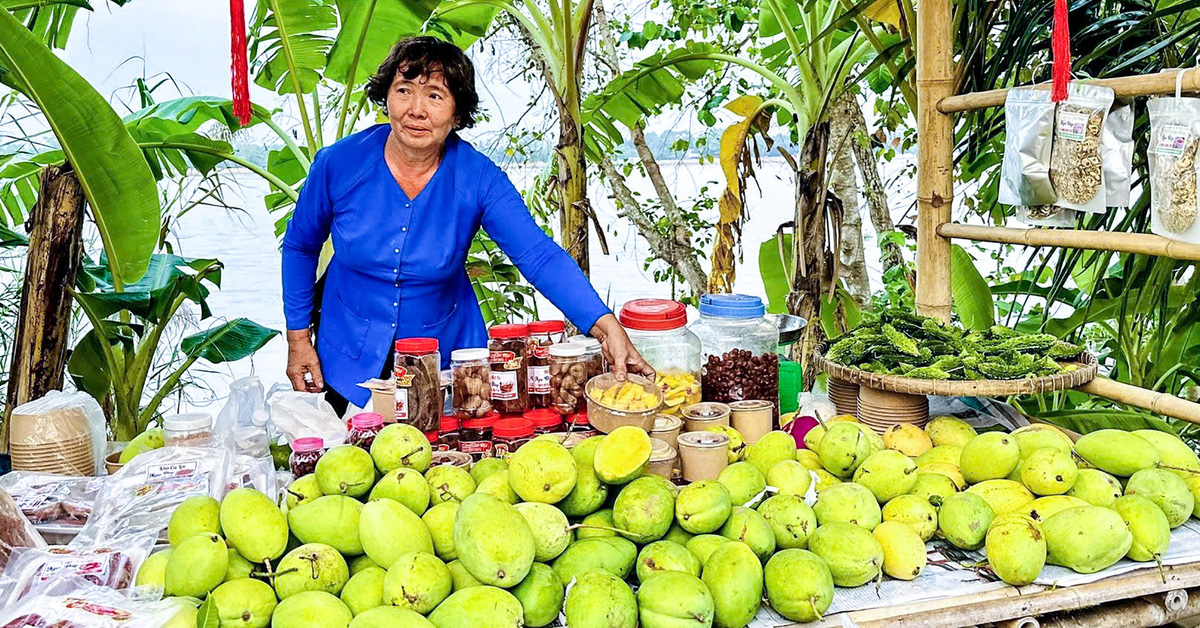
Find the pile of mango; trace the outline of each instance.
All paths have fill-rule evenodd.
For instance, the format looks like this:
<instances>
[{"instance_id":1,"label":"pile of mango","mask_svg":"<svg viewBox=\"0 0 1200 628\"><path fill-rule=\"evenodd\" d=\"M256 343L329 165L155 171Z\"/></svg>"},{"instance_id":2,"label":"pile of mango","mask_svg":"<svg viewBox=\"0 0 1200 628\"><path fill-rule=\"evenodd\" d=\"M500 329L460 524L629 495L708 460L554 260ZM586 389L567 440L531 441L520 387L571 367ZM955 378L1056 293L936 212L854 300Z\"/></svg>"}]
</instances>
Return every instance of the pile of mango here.
<instances>
[{"instance_id":1,"label":"pile of mango","mask_svg":"<svg viewBox=\"0 0 1200 628\"><path fill-rule=\"evenodd\" d=\"M652 450L646 432L626 426L566 449L551 434L533 439L505 460L485 459L468 469L431 465L430 445L416 429L402 424L387 426L368 451L350 446L335 447L322 457L315 472L292 483L281 505L250 489L234 490L220 502L202 496L182 503L170 521L171 549L152 555L138 572L138 585L162 587L166 595L191 598L223 626L291 628L309 627L512 628L567 625L573 628L742 628L754 618L764 601L791 621L814 621L829 609L836 587L866 586L885 577L912 580L925 569L926 543L935 535L962 549L986 549L991 568L1008 583L1033 582L1047 562L1091 573L1122 559L1159 561L1168 550L1171 529L1195 514L1200 460L1173 434L1100 430L1073 443L1062 431L1043 425L981 434L957 419L939 416L924 429L899 425L881 435L845 416L810 431L801 449L787 432L771 432L743 451L716 479L680 487L644 472ZM177 616L174 626L195 626L196 609Z\"/></svg>"}]
</instances>

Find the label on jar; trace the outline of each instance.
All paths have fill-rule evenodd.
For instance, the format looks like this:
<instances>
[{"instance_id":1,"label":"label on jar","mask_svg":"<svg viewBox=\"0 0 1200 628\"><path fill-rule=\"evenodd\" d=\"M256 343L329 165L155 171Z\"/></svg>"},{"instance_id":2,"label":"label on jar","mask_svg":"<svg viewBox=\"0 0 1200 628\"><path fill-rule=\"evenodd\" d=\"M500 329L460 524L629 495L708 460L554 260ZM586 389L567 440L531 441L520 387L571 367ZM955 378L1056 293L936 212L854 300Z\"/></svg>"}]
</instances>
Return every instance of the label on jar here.
<instances>
[{"instance_id":1,"label":"label on jar","mask_svg":"<svg viewBox=\"0 0 1200 628\"><path fill-rule=\"evenodd\" d=\"M459 448L459 452L471 454L477 458L483 458L492 457L493 453L493 445L491 441L460 441Z\"/></svg>"},{"instance_id":2,"label":"label on jar","mask_svg":"<svg viewBox=\"0 0 1200 628\"><path fill-rule=\"evenodd\" d=\"M547 359L550 357L549 352L549 345L533 344L531 352L533 357L543 359Z\"/></svg>"},{"instance_id":3,"label":"label on jar","mask_svg":"<svg viewBox=\"0 0 1200 628\"><path fill-rule=\"evenodd\" d=\"M494 444L494 457L502 459L508 459L511 454L509 444L504 442L498 442Z\"/></svg>"},{"instance_id":4,"label":"label on jar","mask_svg":"<svg viewBox=\"0 0 1200 628\"><path fill-rule=\"evenodd\" d=\"M394 394L395 404L395 417L397 422L406 422L409 416L408 409L409 405L408 392L406 388L397 387Z\"/></svg>"},{"instance_id":5,"label":"label on jar","mask_svg":"<svg viewBox=\"0 0 1200 628\"><path fill-rule=\"evenodd\" d=\"M490 354L490 362L494 365L503 365L504 370L517 370L521 368L522 358L511 351L492 351Z\"/></svg>"},{"instance_id":6,"label":"label on jar","mask_svg":"<svg viewBox=\"0 0 1200 628\"><path fill-rule=\"evenodd\" d=\"M490 380L491 390L491 399L501 401L512 401L518 399L518 373L515 371L492 371Z\"/></svg>"},{"instance_id":7,"label":"label on jar","mask_svg":"<svg viewBox=\"0 0 1200 628\"><path fill-rule=\"evenodd\" d=\"M528 392L531 394L549 394L551 391L550 378L550 369L548 365L545 366L531 365L528 368Z\"/></svg>"},{"instance_id":8,"label":"label on jar","mask_svg":"<svg viewBox=\"0 0 1200 628\"><path fill-rule=\"evenodd\" d=\"M432 452L447 452L451 451L451 447L447 444L440 443L432 445Z\"/></svg>"},{"instance_id":9,"label":"label on jar","mask_svg":"<svg viewBox=\"0 0 1200 628\"><path fill-rule=\"evenodd\" d=\"M411 386L414 378L414 374L408 372L408 370L403 366L397 365L394 370L395 384L398 387L402 387L407 388Z\"/></svg>"}]
</instances>

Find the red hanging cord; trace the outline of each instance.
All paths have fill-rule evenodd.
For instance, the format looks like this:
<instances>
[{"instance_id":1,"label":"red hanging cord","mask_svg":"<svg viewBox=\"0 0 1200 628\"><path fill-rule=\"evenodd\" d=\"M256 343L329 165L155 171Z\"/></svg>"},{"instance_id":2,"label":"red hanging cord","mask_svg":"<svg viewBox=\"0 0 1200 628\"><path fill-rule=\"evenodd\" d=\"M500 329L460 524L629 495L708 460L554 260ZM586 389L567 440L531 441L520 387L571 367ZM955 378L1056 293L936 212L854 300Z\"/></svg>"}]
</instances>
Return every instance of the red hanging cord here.
<instances>
[{"instance_id":1,"label":"red hanging cord","mask_svg":"<svg viewBox=\"0 0 1200 628\"><path fill-rule=\"evenodd\" d=\"M231 74L233 97L233 113L241 125L246 126L251 121L251 108L248 79L247 43L245 21L244 0L230 0L231 66Z\"/></svg>"},{"instance_id":2,"label":"red hanging cord","mask_svg":"<svg viewBox=\"0 0 1200 628\"><path fill-rule=\"evenodd\" d=\"M1064 100L1067 96L1067 89L1071 74L1071 61L1070 38L1067 0L1055 0L1053 14L1052 47L1052 75L1053 79L1052 94L1052 100L1056 102Z\"/></svg>"}]
</instances>

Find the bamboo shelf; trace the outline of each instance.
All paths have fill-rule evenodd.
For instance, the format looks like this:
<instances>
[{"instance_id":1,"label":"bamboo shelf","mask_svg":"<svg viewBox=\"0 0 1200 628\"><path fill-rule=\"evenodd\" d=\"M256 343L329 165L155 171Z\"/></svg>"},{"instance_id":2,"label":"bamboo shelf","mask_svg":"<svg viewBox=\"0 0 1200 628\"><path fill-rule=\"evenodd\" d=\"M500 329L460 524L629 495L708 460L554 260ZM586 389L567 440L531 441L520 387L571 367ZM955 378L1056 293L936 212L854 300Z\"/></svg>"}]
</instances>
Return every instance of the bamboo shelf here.
<instances>
[{"instance_id":1,"label":"bamboo shelf","mask_svg":"<svg viewBox=\"0 0 1200 628\"><path fill-rule=\"evenodd\" d=\"M1035 228L1017 228L971 225L956 223L945 223L938 226L937 233L944 238L952 238L1040 247L1045 246L1131 253L1166 257L1174 259L1200 261L1200 245L1170 239L1154 234Z\"/></svg>"},{"instance_id":2,"label":"bamboo shelf","mask_svg":"<svg viewBox=\"0 0 1200 628\"><path fill-rule=\"evenodd\" d=\"M1084 80L1085 83L1107 86L1113 89L1119 98L1126 98L1174 93L1179 72L1177 69L1148 75L1132 76L1104 79ZM941 99L937 104L938 111L945 114L962 112L1005 105L1009 89L1002 89L951 96ZM1184 92L1200 92L1200 69L1185 70L1182 86ZM1034 86L1040 89L1050 89L1050 83Z\"/></svg>"}]
</instances>

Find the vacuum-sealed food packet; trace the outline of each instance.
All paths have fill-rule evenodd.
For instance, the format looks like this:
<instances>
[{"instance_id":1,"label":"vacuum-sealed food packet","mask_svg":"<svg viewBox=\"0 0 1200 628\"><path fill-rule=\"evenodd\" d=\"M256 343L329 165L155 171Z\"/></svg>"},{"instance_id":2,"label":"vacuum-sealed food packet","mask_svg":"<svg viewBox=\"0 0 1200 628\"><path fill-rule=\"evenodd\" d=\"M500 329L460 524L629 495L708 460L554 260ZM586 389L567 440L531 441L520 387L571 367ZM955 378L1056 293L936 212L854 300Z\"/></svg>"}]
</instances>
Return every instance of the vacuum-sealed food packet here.
<instances>
[{"instance_id":1,"label":"vacuum-sealed food packet","mask_svg":"<svg viewBox=\"0 0 1200 628\"><path fill-rule=\"evenodd\" d=\"M1200 202L1198 198L1198 182L1200 178L1200 161L1196 158L1200 147L1200 98L1165 97L1151 100L1148 104L1151 132L1148 154L1151 194L1151 230L1155 233L1169 238L1191 242L1200 243L1200 224L1197 219Z\"/></svg>"},{"instance_id":2,"label":"vacuum-sealed food packet","mask_svg":"<svg viewBox=\"0 0 1200 628\"><path fill-rule=\"evenodd\" d=\"M1105 213L1107 205L1104 166L1101 145L1106 116L1114 100L1113 89L1101 86L1073 82L1069 85L1067 99L1058 103L1055 118L1055 128L1049 175L1058 199L1055 204L1061 208L1093 213Z\"/></svg>"},{"instance_id":3,"label":"vacuum-sealed food packet","mask_svg":"<svg viewBox=\"0 0 1200 628\"><path fill-rule=\"evenodd\" d=\"M0 607L0 628L160 628L193 603L183 598L171 598L151 600L128 597L109 588L96 586L87 581L76 578L65 578L20 601Z\"/></svg>"},{"instance_id":4,"label":"vacuum-sealed food packet","mask_svg":"<svg viewBox=\"0 0 1200 628\"><path fill-rule=\"evenodd\" d=\"M1010 89L1005 106L1006 135L998 200L1002 203L1012 205L1044 205L1053 204L1057 198L1050 176L1051 153L1054 137L1055 107L1049 90L1030 88Z\"/></svg>"}]
</instances>

